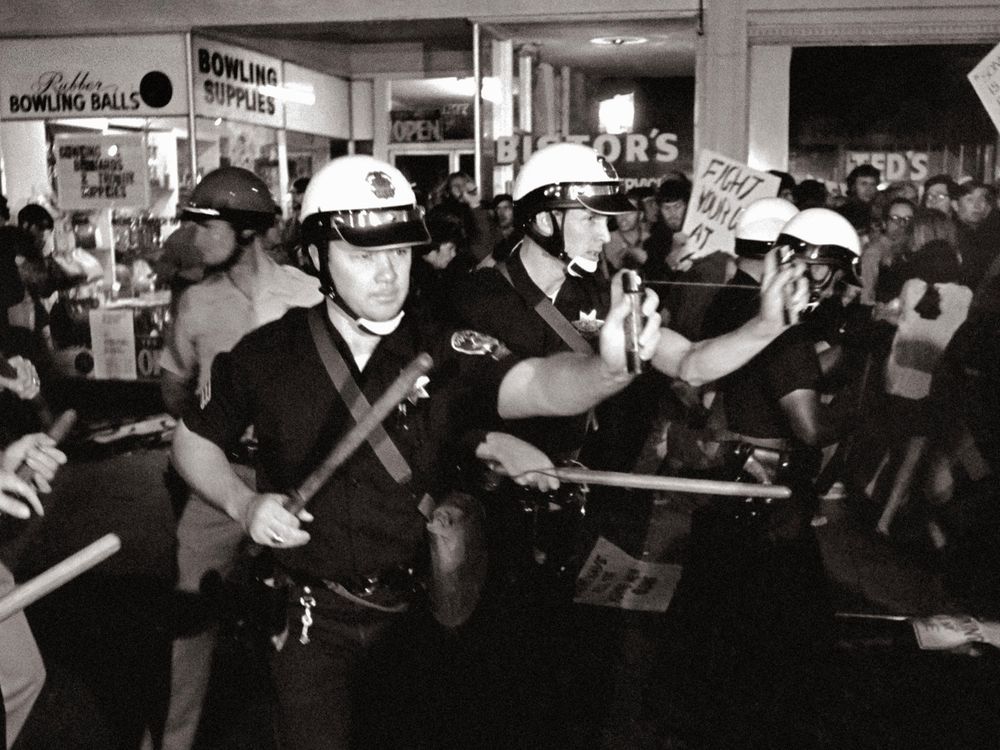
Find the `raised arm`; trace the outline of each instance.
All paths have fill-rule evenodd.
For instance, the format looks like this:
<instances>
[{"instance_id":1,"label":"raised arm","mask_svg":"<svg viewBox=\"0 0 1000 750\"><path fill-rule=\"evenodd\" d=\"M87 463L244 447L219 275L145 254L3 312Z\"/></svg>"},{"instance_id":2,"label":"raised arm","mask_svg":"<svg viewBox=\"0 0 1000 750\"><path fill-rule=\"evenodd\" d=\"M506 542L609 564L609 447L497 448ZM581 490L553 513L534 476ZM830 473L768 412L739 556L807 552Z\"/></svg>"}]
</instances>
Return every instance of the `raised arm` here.
<instances>
[{"instance_id":1,"label":"raised arm","mask_svg":"<svg viewBox=\"0 0 1000 750\"><path fill-rule=\"evenodd\" d=\"M778 270L775 251L766 256L762 285L760 310L757 316L736 330L718 337L698 342L692 342L674 331L664 330L652 360L653 367L666 374L697 386L713 381L742 367L792 324L796 323L800 313L808 302L808 287L801 264L789 264Z\"/></svg>"},{"instance_id":2,"label":"raised arm","mask_svg":"<svg viewBox=\"0 0 1000 750\"><path fill-rule=\"evenodd\" d=\"M499 415L506 420L537 416L562 416L582 413L624 388L634 378L627 370L625 347L624 322L629 312L629 303L621 293L620 283L616 283L612 291L614 300L601 331L599 356L573 353L560 353L544 358L527 359L514 366L501 383L498 404ZM661 335L661 320L657 311L658 297L648 290L642 309L646 322L639 340L641 357L647 361L653 356Z\"/></svg>"}]
</instances>

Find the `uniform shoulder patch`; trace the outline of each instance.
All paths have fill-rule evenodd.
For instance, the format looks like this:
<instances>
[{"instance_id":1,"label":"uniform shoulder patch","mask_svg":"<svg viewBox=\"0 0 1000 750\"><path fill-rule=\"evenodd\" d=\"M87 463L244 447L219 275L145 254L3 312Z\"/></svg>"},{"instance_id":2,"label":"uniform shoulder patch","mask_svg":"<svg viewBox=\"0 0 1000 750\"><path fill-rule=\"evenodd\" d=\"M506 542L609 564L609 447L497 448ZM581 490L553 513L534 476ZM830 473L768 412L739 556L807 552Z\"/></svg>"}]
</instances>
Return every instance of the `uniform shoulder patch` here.
<instances>
[{"instance_id":1,"label":"uniform shoulder patch","mask_svg":"<svg viewBox=\"0 0 1000 750\"><path fill-rule=\"evenodd\" d=\"M511 354L510 350L498 339L483 333L469 329L454 331L451 338L451 346L457 352L468 355L477 356L489 356L496 360L503 359Z\"/></svg>"}]
</instances>

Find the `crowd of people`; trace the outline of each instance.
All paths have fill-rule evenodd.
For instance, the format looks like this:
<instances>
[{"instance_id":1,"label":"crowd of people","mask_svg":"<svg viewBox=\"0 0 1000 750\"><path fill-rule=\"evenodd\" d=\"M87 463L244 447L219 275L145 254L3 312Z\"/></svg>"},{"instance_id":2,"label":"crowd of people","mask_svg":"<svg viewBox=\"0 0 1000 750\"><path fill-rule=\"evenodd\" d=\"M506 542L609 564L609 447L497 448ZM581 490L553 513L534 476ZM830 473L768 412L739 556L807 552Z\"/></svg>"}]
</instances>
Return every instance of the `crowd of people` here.
<instances>
[{"instance_id":1,"label":"crowd of people","mask_svg":"<svg viewBox=\"0 0 1000 750\"><path fill-rule=\"evenodd\" d=\"M589 146L559 143L536 152L521 168L510 192L483 203L469 175L452 173L429 206L393 166L368 156L342 156L293 186L293 218L281 228L269 187L247 170L224 167L207 174L183 206L183 222L157 269L176 294L160 377L163 404L178 420L170 463L185 485L177 528L178 589L207 597L246 560L251 542L274 615L266 625L278 748L419 747L569 747L572 730L559 685L579 679L572 653L549 636L573 628L572 583L592 540L621 508L612 489L582 498L554 478L553 469L575 461L591 468L788 485L792 502L741 507L707 503L694 512L687 570L668 615L693 681L710 661L704 623L742 622L720 641L764 654L740 680L780 679L781 652L797 650L805 612L820 621L826 609L813 529L826 524L822 501L842 498L883 537L939 559L956 594L996 603L1000 532L995 475L1000 463L1000 207L995 186L941 176L883 187L877 168L863 164L848 175L846 197L830 196L824 183L780 174L779 194L747 206L738 220L735 245L699 256L681 232L693 185L681 174L627 193L611 167ZM19 516L39 510L36 491L46 491L64 457L43 434L37 413L24 410L49 378L45 299L88 278L45 259L51 214L30 205L0 235L4 307L0 345L13 375L0 378L5 402L0 511ZM166 727L150 728L156 748L192 748L208 688L217 626L174 640ZM23 614L0 624L0 671L11 747L44 677ZM306 481L382 397L395 388L404 396L318 486ZM423 352L434 358L418 378L399 386L398 377ZM636 307L622 288L636 274L647 283ZM443 690L462 706L434 716ZM773 605L746 602L750 591L768 590ZM687 674L666 650L664 669Z\"/></svg>"}]
</instances>

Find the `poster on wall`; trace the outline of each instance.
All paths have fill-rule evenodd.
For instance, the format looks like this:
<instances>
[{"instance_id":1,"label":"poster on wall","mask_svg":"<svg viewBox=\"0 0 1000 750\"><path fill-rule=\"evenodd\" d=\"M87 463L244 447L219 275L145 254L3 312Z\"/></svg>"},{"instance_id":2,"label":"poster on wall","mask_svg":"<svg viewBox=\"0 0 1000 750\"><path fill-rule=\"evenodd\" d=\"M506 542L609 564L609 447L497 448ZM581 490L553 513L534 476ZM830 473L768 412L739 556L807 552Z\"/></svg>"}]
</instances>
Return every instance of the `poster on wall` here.
<instances>
[{"instance_id":1,"label":"poster on wall","mask_svg":"<svg viewBox=\"0 0 1000 750\"><path fill-rule=\"evenodd\" d=\"M141 134L94 134L58 135L54 141L55 171L60 209L85 210L116 208L145 208L149 206L148 158L145 141Z\"/></svg>"},{"instance_id":2,"label":"poster on wall","mask_svg":"<svg viewBox=\"0 0 1000 750\"><path fill-rule=\"evenodd\" d=\"M195 114L209 118L220 118L278 128L284 127L283 68L279 59L242 48L196 37L193 40L193 63Z\"/></svg>"},{"instance_id":3,"label":"poster on wall","mask_svg":"<svg viewBox=\"0 0 1000 750\"><path fill-rule=\"evenodd\" d=\"M140 35L111 37L67 37L47 39L0 39L0 120L96 117L159 117L185 115L188 110L186 54L183 35Z\"/></svg>"},{"instance_id":4,"label":"poster on wall","mask_svg":"<svg viewBox=\"0 0 1000 750\"><path fill-rule=\"evenodd\" d=\"M777 176L755 170L740 162L706 149L700 153L682 232L688 236L688 248L694 257L701 257L717 251L734 253L735 230L739 215L746 206L761 198L777 196L780 182Z\"/></svg>"},{"instance_id":5,"label":"poster on wall","mask_svg":"<svg viewBox=\"0 0 1000 750\"><path fill-rule=\"evenodd\" d=\"M969 80L983 104L995 126L1000 132L1000 43L986 55L986 56L968 75Z\"/></svg>"},{"instance_id":6,"label":"poster on wall","mask_svg":"<svg viewBox=\"0 0 1000 750\"><path fill-rule=\"evenodd\" d=\"M112 379L137 380L135 336L133 322L133 313L131 309L120 309L100 308L89 312L89 317L94 365L94 377L98 379Z\"/></svg>"},{"instance_id":7,"label":"poster on wall","mask_svg":"<svg viewBox=\"0 0 1000 750\"><path fill-rule=\"evenodd\" d=\"M673 172L684 172L691 167L691 156L682 151L677 133L662 131L655 128L645 133L636 133L562 136L558 134L541 136L523 135L498 137L495 141L495 157L497 166L512 165L520 166L537 150L557 142L568 141L591 146L614 166L627 189L650 186L655 188L664 177Z\"/></svg>"}]
</instances>

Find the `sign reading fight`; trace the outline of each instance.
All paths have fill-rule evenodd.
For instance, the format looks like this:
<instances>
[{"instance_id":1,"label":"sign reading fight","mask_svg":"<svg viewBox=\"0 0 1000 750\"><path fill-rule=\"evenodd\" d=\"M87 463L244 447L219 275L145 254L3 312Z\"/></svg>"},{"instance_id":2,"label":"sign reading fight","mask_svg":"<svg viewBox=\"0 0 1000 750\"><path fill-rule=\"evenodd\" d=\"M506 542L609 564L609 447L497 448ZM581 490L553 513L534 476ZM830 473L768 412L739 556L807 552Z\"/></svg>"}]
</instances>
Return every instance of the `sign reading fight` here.
<instances>
[{"instance_id":1,"label":"sign reading fight","mask_svg":"<svg viewBox=\"0 0 1000 750\"><path fill-rule=\"evenodd\" d=\"M565 141L590 145L613 165L628 189L640 186L657 186L662 178L665 165L670 164L674 170L684 167L679 161L680 153L677 133L663 132L655 128L648 133L602 134L596 136L582 135L508 136L497 138L495 142L496 165L523 164L533 152L552 144Z\"/></svg>"},{"instance_id":2,"label":"sign reading fight","mask_svg":"<svg viewBox=\"0 0 1000 750\"><path fill-rule=\"evenodd\" d=\"M187 82L183 36L147 35L131 37L94 37L43 39L13 39L0 41L0 119L41 119L71 117L119 117L126 116L157 117L181 115L187 113Z\"/></svg>"},{"instance_id":3,"label":"sign reading fight","mask_svg":"<svg viewBox=\"0 0 1000 750\"><path fill-rule=\"evenodd\" d=\"M682 232L688 236L688 246L696 258L718 251L733 253L736 226L739 214L748 205L758 199L777 196L780 181L777 176L751 169L742 163L710 151L703 151L700 155Z\"/></svg>"},{"instance_id":4,"label":"sign reading fight","mask_svg":"<svg viewBox=\"0 0 1000 750\"><path fill-rule=\"evenodd\" d=\"M142 134L126 134L116 135L58 135L54 142L55 170L59 193L59 204L62 209L79 210L132 207L143 208L149 204L146 148Z\"/></svg>"},{"instance_id":5,"label":"sign reading fight","mask_svg":"<svg viewBox=\"0 0 1000 750\"><path fill-rule=\"evenodd\" d=\"M1000 132L1000 43L986 55L986 56L968 75L969 80L976 91L995 126Z\"/></svg>"},{"instance_id":6,"label":"sign reading fight","mask_svg":"<svg viewBox=\"0 0 1000 750\"><path fill-rule=\"evenodd\" d=\"M219 118L280 128L284 126L284 105L279 96L283 86L281 61L275 58L233 46L196 38L193 45L195 105L195 114L211 118Z\"/></svg>"}]
</instances>

